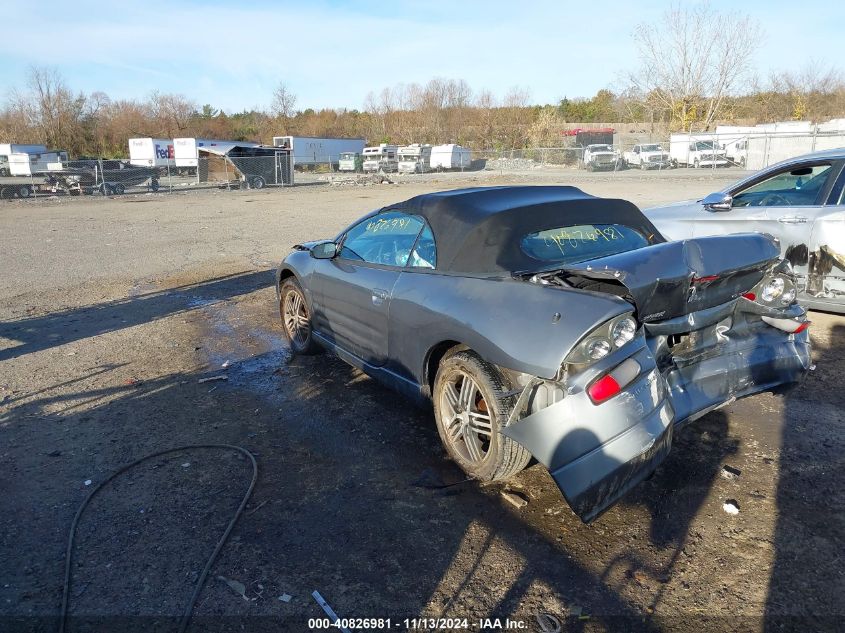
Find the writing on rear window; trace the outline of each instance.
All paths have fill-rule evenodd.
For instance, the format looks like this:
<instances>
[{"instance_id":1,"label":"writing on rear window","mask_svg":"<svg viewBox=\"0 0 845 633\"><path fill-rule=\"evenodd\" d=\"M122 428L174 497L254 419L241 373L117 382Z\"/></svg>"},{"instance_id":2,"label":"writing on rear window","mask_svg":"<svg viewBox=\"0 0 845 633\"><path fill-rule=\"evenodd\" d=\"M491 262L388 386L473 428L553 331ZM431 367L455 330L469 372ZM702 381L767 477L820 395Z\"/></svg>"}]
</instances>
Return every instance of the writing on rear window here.
<instances>
[{"instance_id":1,"label":"writing on rear window","mask_svg":"<svg viewBox=\"0 0 845 633\"><path fill-rule=\"evenodd\" d=\"M366 231L373 233L389 229L404 229L410 222L410 218L405 217L403 218L393 218L389 219L381 218L372 220L366 224Z\"/></svg>"},{"instance_id":2,"label":"writing on rear window","mask_svg":"<svg viewBox=\"0 0 845 633\"><path fill-rule=\"evenodd\" d=\"M549 262L571 263L606 256L640 248L648 245L648 240L636 230L624 225L614 224L597 224L595 225L577 225L554 228L529 234L522 238L520 245L523 251L532 258Z\"/></svg>"}]
</instances>

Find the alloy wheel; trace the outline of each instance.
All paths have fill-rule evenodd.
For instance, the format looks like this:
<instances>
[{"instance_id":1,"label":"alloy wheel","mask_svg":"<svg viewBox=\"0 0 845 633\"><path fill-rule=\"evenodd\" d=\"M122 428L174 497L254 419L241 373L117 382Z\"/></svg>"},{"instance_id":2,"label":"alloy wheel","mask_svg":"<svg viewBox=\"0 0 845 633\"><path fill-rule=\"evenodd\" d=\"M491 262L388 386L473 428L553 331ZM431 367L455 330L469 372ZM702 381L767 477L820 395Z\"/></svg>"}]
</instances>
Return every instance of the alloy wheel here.
<instances>
[{"instance_id":1,"label":"alloy wheel","mask_svg":"<svg viewBox=\"0 0 845 633\"><path fill-rule=\"evenodd\" d=\"M283 301L283 321L288 335L295 345L300 348L304 347L307 344L310 333L310 321L306 303L301 293L296 290L292 290L285 294Z\"/></svg>"},{"instance_id":2,"label":"alloy wheel","mask_svg":"<svg viewBox=\"0 0 845 633\"><path fill-rule=\"evenodd\" d=\"M492 420L486 401L477 384L469 374L459 370L447 380L440 395L440 403L446 438L452 448L466 460L476 463L483 461L489 452L492 438Z\"/></svg>"}]
</instances>

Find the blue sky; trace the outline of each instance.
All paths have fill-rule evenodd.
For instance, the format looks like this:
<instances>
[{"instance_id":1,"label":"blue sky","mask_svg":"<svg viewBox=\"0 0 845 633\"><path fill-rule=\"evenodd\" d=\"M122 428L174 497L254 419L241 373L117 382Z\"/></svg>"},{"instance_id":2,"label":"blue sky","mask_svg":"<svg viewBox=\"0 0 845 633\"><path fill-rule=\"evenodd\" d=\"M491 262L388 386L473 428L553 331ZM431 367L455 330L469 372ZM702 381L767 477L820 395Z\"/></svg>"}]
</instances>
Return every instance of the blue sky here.
<instances>
[{"instance_id":1,"label":"blue sky","mask_svg":"<svg viewBox=\"0 0 845 633\"><path fill-rule=\"evenodd\" d=\"M356 2L313 0L296 2L259 0L235 1L118 0L111 2L80 0L16 2L4 8L4 37L0 39L0 98L5 98L12 88L24 86L29 65L55 66L72 88L89 93L100 89L113 98L143 98L153 91L181 93L200 104L209 103L228 112L268 107L277 82L284 81L298 97L297 108L341 107L362 108L366 93L401 83L424 82L433 77L464 78L474 90L488 89L501 97L512 85L528 89L534 102L553 103L564 97L591 96L600 88L616 86L625 70L637 65L631 33L637 23L657 20L670 3L650 0L615 2L475 1L367 0ZM800 3L777 0L711 1L719 10L741 9L759 21L765 33L753 64L764 77L776 70L798 71L812 62L827 68L842 60L845 2L807 0Z\"/></svg>"}]
</instances>

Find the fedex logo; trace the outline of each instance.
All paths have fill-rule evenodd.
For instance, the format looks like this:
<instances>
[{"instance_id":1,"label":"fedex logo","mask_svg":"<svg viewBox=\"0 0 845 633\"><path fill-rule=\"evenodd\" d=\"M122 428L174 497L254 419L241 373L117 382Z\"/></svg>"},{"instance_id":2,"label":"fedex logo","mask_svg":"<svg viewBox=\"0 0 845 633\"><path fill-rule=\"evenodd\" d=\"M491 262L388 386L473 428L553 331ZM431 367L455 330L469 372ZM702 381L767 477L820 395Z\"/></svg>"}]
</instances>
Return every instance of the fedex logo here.
<instances>
[{"instance_id":1,"label":"fedex logo","mask_svg":"<svg viewBox=\"0 0 845 633\"><path fill-rule=\"evenodd\" d=\"M155 154L157 158L166 159L174 159L174 149L172 145L169 145L164 148L157 143L155 146Z\"/></svg>"}]
</instances>

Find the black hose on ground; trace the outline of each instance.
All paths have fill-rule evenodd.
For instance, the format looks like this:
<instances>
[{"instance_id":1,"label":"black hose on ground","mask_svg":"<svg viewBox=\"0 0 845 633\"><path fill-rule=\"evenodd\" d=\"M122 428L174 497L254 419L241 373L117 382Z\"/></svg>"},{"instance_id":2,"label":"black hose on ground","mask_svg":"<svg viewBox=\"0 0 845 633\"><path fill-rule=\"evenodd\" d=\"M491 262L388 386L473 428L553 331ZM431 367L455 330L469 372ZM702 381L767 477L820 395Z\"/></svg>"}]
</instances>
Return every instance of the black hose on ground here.
<instances>
[{"instance_id":1,"label":"black hose on ground","mask_svg":"<svg viewBox=\"0 0 845 633\"><path fill-rule=\"evenodd\" d=\"M120 468L112 473L89 493L78 509L71 525L68 539L65 563L65 572L59 633L64 633L67 618L68 602L70 593L73 543L78 522L84 510L93 497L109 482L119 475L141 463L150 459L172 453L181 452L197 449L219 449L236 451L248 457L252 464L253 474L250 484L236 512L215 547L196 583L195 589L183 613L178 631L182 633L187 629L194 607L206 580L208 573L250 498L257 480L258 468L255 458L248 450L238 446L223 444L200 444L186 446L159 451L145 456Z\"/></svg>"}]
</instances>

